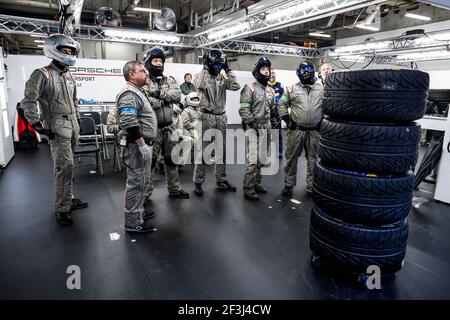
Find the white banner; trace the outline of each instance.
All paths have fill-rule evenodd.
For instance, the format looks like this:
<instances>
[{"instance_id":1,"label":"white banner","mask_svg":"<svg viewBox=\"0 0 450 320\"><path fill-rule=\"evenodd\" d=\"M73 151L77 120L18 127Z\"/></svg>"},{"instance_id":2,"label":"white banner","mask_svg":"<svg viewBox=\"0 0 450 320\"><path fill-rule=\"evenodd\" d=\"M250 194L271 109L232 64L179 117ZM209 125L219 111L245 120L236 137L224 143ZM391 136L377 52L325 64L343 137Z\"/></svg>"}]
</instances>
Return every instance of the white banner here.
<instances>
[{"instance_id":1,"label":"white banner","mask_svg":"<svg viewBox=\"0 0 450 320\"><path fill-rule=\"evenodd\" d=\"M92 100L99 102L114 102L117 94L125 83L122 73L122 68L127 61L115 60L77 59L75 66L71 67L70 70L77 84L77 98L89 101ZM28 55L9 55L5 60L8 70L7 74L9 101L8 105L10 122L14 120L15 109L18 102L22 100L26 81L28 80L33 70L50 64L50 60L44 56ZM184 83L184 75L187 73L194 75L202 70L203 65L166 63L164 74L173 76L179 84ZM241 119L238 112L239 106L240 90L235 92L227 91L227 103L226 108L229 124L241 124ZM277 70L277 78L283 85L292 84L298 81L294 71ZM246 84L255 81L250 71L236 71L235 73L242 88Z\"/></svg>"}]
</instances>

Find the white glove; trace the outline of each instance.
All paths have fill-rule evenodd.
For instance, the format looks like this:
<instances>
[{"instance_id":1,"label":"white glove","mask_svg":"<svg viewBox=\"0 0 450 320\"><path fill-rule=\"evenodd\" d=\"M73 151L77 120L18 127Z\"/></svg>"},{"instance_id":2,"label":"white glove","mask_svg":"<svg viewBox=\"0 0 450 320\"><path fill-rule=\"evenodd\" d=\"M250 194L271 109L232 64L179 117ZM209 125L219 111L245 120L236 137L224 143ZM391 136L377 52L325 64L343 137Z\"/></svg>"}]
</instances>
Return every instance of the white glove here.
<instances>
[{"instance_id":1,"label":"white glove","mask_svg":"<svg viewBox=\"0 0 450 320\"><path fill-rule=\"evenodd\" d=\"M224 69L222 69L219 75L221 76L221 78L225 80L229 78L228 77Z\"/></svg>"},{"instance_id":2,"label":"white glove","mask_svg":"<svg viewBox=\"0 0 450 320\"><path fill-rule=\"evenodd\" d=\"M152 155L150 147L144 143L137 145L139 146L139 150L141 153L144 161L146 161L150 160Z\"/></svg>"},{"instance_id":3,"label":"white glove","mask_svg":"<svg viewBox=\"0 0 450 320\"><path fill-rule=\"evenodd\" d=\"M170 140L175 142L180 140L181 137L182 139L182 131L178 129L177 129L172 132Z\"/></svg>"},{"instance_id":4,"label":"white glove","mask_svg":"<svg viewBox=\"0 0 450 320\"><path fill-rule=\"evenodd\" d=\"M177 114L181 114L182 110L181 108L176 105L173 105L173 111Z\"/></svg>"},{"instance_id":5,"label":"white glove","mask_svg":"<svg viewBox=\"0 0 450 320\"><path fill-rule=\"evenodd\" d=\"M192 135L194 140L197 140L199 137L199 135L197 131L193 131L193 134Z\"/></svg>"},{"instance_id":6,"label":"white glove","mask_svg":"<svg viewBox=\"0 0 450 320\"><path fill-rule=\"evenodd\" d=\"M193 141L193 138L189 136L182 136L183 141L189 142Z\"/></svg>"}]
</instances>

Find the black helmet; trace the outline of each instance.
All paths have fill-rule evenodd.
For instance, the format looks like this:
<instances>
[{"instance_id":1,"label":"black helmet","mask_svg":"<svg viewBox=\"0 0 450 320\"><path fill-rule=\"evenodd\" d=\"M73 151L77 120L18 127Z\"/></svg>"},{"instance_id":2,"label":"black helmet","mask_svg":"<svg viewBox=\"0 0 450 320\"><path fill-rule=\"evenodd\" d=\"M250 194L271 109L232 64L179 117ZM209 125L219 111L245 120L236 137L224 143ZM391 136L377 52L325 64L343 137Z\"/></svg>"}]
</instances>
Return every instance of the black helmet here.
<instances>
[{"instance_id":1,"label":"black helmet","mask_svg":"<svg viewBox=\"0 0 450 320\"><path fill-rule=\"evenodd\" d=\"M315 74L314 65L309 62L305 61L304 61L302 62L301 62L296 71L296 73L300 81L303 85L310 85L314 84L315 78Z\"/></svg>"},{"instance_id":2,"label":"black helmet","mask_svg":"<svg viewBox=\"0 0 450 320\"><path fill-rule=\"evenodd\" d=\"M155 77L162 76L164 69L164 65L166 57L165 53L164 53L163 49L162 49L158 47L154 47L145 53L144 58L144 64L150 75L151 76ZM151 61L155 58L161 58L163 62L163 66L154 66Z\"/></svg>"},{"instance_id":3,"label":"black helmet","mask_svg":"<svg viewBox=\"0 0 450 320\"><path fill-rule=\"evenodd\" d=\"M263 85L266 86L268 81L270 80L271 74L270 67L271 69L271 64L270 60L266 59L268 58L264 56L254 63L253 67L252 74L257 81ZM260 69L264 67L268 67L269 69L269 75L265 76L260 73Z\"/></svg>"},{"instance_id":4,"label":"black helmet","mask_svg":"<svg viewBox=\"0 0 450 320\"><path fill-rule=\"evenodd\" d=\"M203 56L203 63L211 75L216 76L219 74L224 67L226 62L226 58L224 54L219 50L211 50Z\"/></svg>"}]
</instances>

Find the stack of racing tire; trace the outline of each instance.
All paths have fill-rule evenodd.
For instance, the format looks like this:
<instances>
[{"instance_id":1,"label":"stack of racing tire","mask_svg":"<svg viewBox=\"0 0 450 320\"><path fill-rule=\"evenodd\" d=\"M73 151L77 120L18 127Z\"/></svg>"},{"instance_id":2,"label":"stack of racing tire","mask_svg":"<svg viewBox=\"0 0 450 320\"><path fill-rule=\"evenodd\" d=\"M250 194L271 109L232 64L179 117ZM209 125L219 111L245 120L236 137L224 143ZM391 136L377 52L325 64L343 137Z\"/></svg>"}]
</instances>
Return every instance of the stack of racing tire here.
<instances>
[{"instance_id":1,"label":"stack of racing tire","mask_svg":"<svg viewBox=\"0 0 450 320\"><path fill-rule=\"evenodd\" d=\"M310 247L313 253L312 258L313 265L328 265L338 270L361 275L366 274L368 267L374 265L379 267L382 275L394 273L401 269L406 251L408 235L408 227L407 216L411 208L414 185L414 170L418 157L420 137L420 126L413 121L424 116L429 84L429 74L416 70L406 70L387 69L383 70L361 70L337 72L328 75L325 82L323 107L324 117L320 129L321 134L319 155L314 174L314 206L311 214L310 235Z\"/></svg>"}]
</instances>

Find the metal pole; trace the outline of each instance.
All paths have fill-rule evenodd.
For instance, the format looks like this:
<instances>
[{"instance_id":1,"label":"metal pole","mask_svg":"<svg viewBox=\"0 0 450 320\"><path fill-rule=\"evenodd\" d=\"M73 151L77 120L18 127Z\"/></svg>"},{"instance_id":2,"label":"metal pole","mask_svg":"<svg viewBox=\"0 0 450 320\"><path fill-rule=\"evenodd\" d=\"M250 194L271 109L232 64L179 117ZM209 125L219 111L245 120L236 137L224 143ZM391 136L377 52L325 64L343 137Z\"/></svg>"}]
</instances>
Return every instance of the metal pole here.
<instances>
[{"instance_id":1,"label":"metal pole","mask_svg":"<svg viewBox=\"0 0 450 320\"><path fill-rule=\"evenodd\" d=\"M153 29L152 22L152 14L150 11L149 16L149 21L148 19L149 23L148 21L149 25L149 30L152 30ZM149 0L149 8L152 8L152 2L153 1Z\"/></svg>"}]
</instances>

